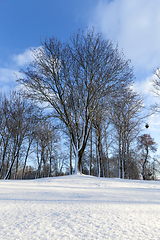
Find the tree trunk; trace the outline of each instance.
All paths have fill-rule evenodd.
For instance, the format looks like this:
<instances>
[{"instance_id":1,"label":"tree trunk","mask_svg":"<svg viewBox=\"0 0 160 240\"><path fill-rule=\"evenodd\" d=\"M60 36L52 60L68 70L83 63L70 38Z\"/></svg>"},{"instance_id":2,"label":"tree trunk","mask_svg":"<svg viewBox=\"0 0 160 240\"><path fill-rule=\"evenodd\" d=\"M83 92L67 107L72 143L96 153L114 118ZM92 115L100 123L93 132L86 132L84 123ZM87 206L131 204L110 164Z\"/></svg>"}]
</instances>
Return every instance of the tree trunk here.
<instances>
[{"instance_id":1,"label":"tree trunk","mask_svg":"<svg viewBox=\"0 0 160 240\"><path fill-rule=\"evenodd\" d=\"M123 177L122 176L122 165L121 152L121 142L119 139L119 153L118 157L119 165L119 178Z\"/></svg>"},{"instance_id":2,"label":"tree trunk","mask_svg":"<svg viewBox=\"0 0 160 240\"><path fill-rule=\"evenodd\" d=\"M75 172L75 174L81 174L82 168L82 154L81 153L77 151L76 156Z\"/></svg>"},{"instance_id":3,"label":"tree trunk","mask_svg":"<svg viewBox=\"0 0 160 240\"><path fill-rule=\"evenodd\" d=\"M21 176L21 179L24 179L24 173L26 165L26 163L28 158L29 152L31 145L31 144L33 140L33 137L30 141L29 139L29 144L26 155L23 168Z\"/></svg>"},{"instance_id":4,"label":"tree trunk","mask_svg":"<svg viewBox=\"0 0 160 240\"><path fill-rule=\"evenodd\" d=\"M105 150L106 162L107 176L107 178L111 177L109 175L109 162L108 149L107 137L106 130L105 133Z\"/></svg>"},{"instance_id":5,"label":"tree trunk","mask_svg":"<svg viewBox=\"0 0 160 240\"><path fill-rule=\"evenodd\" d=\"M19 151L18 153L16 162L16 166L14 179L16 180L17 178L18 173L19 161Z\"/></svg>"},{"instance_id":6,"label":"tree trunk","mask_svg":"<svg viewBox=\"0 0 160 240\"><path fill-rule=\"evenodd\" d=\"M83 141L80 148L79 147L80 144L77 143L76 146L73 141L72 139L72 145L74 149L75 157L75 174L81 174L82 168L82 159L86 145L89 133L89 131L86 137L84 141L83 139Z\"/></svg>"},{"instance_id":7,"label":"tree trunk","mask_svg":"<svg viewBox=\"0 0 160 240\"><path fill-rule=\"evenodd\" d=\"M79 154L78 150L75 154L75 174L80 174L81 166L79 155Z\"/></svg>"},{"instance_id":8,"label":"tree trunk","mask_svg":"<svg viewBox=\"0 0 160 240\"><path fill-rule=\"evenodd\" d=\"M4 176L4 162L6 154L6 152L8 144L9 139L9 137L4 145L4 147L3 152L1 165L0 170L0 177L3 178Z\"/></svg>"},{"instance_id":9,"label":"tree trunk","mask_svg":"<svg viewBox=\"0 0 160 240\"><path fill-rule=\"evenodd\" d=\"M148 155L148 147L146 147L146 152L145 159L142 166L143 171L142 172L143 176L143 180L146 180L145 170L145 166L147 161Z\"/></svg>"},{"instance_id":10,"label":"tree trunk","mask_svg":"<svg viewBox=\"0 0 160 240\"><path fill-rule=\"evenodd\" d=\"M91 130L91 135L90 148L90 155L89 168L89 175L91 175L92 167L92 127Z\"/></svg>"},{"instance_id":11,"label":"tree trunk","mask_svg":"<svg viewBox=\"0 0 160 240\"><path fill-rule=\"evenodd\" d=\"M72 139L70 137L70 175L72 175Z\"/></svg>"},{"instance_id":12,"label":"tree trunk","mask_svg":"<svg viewBox=\"0 0 160 240\"><path fill-rule=\"evenodd\" d=\"M10 179L11 175L12 168L18 153L18 150L16 155L16 148L17 144L18 143L14 142L14 146L13 150L11 163L8 170L4 179L7 180L5 179Z\"/></svg>"}]
</instances>

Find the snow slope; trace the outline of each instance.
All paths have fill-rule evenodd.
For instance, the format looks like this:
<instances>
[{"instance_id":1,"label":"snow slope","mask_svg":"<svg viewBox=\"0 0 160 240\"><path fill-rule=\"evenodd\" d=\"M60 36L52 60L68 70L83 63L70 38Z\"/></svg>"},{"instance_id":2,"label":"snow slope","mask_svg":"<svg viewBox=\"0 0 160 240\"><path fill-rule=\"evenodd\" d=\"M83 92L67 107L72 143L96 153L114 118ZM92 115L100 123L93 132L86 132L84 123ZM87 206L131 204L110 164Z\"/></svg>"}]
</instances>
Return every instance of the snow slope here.
<instances>
[{"instance_id":1,"label":"snow slope","mask_svg":"<svg viewBox=\"0 0 160 240\"><path fill-rule=\"evenodd\" d=\"M160 182L152 181L139 181L99 178L81 175L73 175L63 177L49 178L34 180L16 180L0 181L0 239L7 240L17 239L27 240L37 239L67 240L71 239L74 240L105 239L122 240L129 239L136 240L143 239L156 240L160 239Z\"/></svg>"}]
</instances>

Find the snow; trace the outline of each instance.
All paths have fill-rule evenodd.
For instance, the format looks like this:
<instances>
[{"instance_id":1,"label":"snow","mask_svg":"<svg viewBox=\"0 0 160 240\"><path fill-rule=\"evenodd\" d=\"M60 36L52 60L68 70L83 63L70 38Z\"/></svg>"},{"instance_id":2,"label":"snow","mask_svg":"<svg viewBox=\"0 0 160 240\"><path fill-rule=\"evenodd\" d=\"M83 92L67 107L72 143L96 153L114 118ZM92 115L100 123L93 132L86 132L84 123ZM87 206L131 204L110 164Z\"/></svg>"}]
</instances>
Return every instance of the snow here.
<instances>
[{"instance_id":1,"label":"snow","mask_svg":"<svg viewBox=\"0 0 160 240\"><path fill-rule=\"evenodd\" d=\"M34 239L70 240L86 240L117 239L121 240L130 239L135 240L146 239L160 239L160 181L142 181L99 178L83 175L67 176L34 180L0 180L0 239L6 240L19 239L27 240Z\"/></svg>"}]
</instances>

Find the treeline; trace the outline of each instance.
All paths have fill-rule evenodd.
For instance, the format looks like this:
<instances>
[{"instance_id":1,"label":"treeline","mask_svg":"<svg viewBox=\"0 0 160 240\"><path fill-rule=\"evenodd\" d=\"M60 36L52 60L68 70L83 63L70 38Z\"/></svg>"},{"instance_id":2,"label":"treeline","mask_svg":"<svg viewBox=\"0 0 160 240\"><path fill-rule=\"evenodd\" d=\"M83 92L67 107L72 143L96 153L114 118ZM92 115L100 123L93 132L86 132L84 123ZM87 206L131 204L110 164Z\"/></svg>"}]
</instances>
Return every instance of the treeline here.
<instances>
[{"instance_id":1,"label":"treeline","mask_svg":"<svg viewBox=\"0 0 160 240\"><path fill-rule=\"evenodd\" d=\"M70 135L64 125L60 125L58 120L53 116L42 110L32 102L28 101L17 92L12 92L9 97L1 93L0 102L0 179L24 179L55 176L74 173L75 160L75 156ZM156 179L156 174L158 170L158 163L157 159L149 159L149 148L155 146L152 138L148 144L148 154L146 160L146 146L143 141L138 141L140 133L142 129L143 120L141 112L143 108L143 101L134 91L128 89L128 91L121 92L121 96L118 96L116 101L112 102L104 113L100 108L93 122L90 132L86 148L82 159L81 172L85 174L104 177L117 177L131 179L140 179L143 175L143 169L145 173L145 179Z\"/></svg>"}]
</instances>

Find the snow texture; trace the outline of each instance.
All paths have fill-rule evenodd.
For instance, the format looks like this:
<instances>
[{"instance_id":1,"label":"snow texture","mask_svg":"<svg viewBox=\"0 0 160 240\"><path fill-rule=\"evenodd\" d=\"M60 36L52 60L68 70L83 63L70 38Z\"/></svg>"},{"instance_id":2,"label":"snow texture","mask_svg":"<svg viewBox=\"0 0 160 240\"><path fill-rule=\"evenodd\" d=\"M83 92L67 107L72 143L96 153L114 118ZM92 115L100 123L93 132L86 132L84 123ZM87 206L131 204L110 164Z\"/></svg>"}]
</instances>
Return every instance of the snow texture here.
<instances>
[{"instance_id":1,"label":"snow texture","mask_svg":"<svg viewBox=\"0 0 160 240\"><path fill-rule=\"evenodd\" d=\"M113 239L126 240L130 239L139 240L156 240L160 239L160 182L152 181L140 181L113 179L99 178L81 175L68 176L33 180L16 180L0 181L0 239L7 240L17 239L25 240L42 239L46 240L50 239L55 240L97 240L105 239L109 240Z\"/></svg>"}]
</instances>

